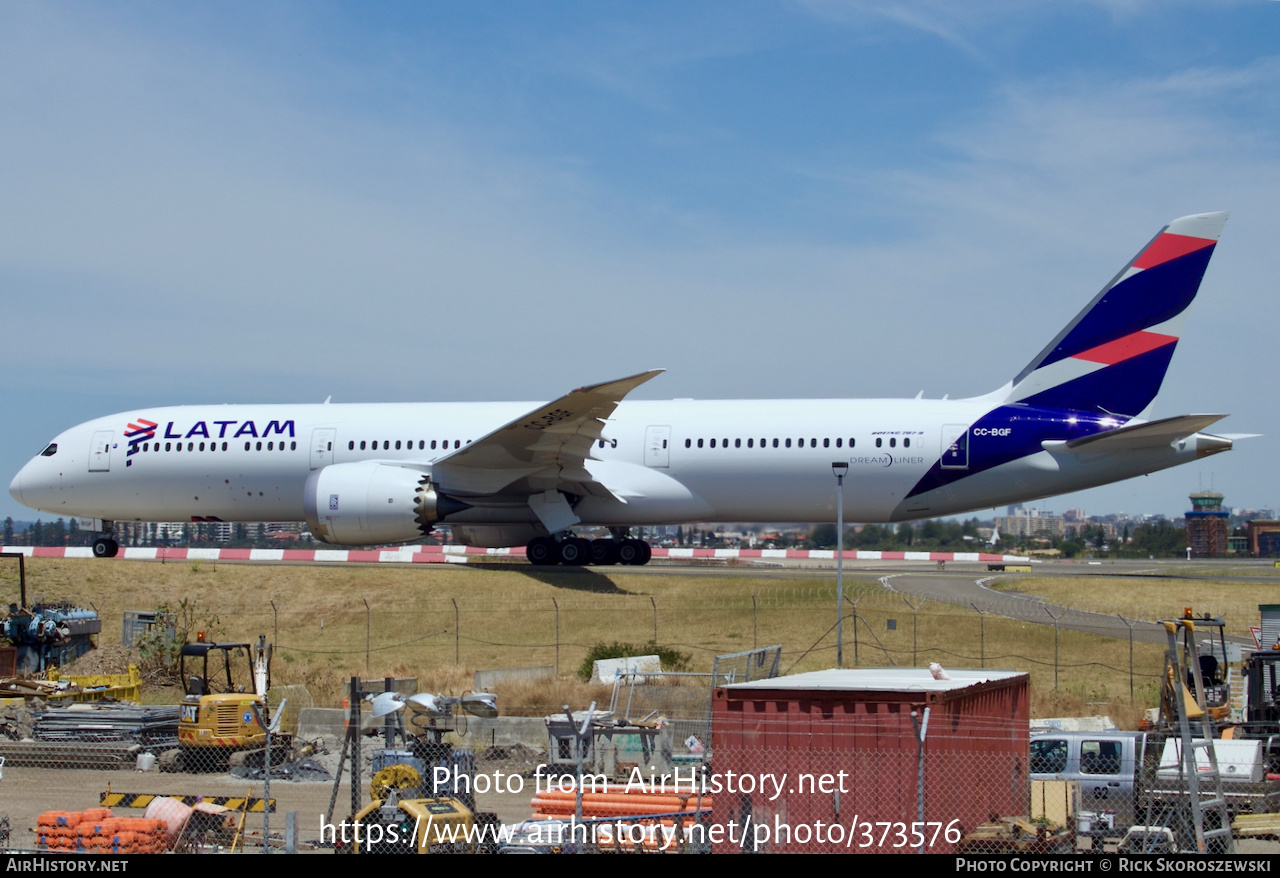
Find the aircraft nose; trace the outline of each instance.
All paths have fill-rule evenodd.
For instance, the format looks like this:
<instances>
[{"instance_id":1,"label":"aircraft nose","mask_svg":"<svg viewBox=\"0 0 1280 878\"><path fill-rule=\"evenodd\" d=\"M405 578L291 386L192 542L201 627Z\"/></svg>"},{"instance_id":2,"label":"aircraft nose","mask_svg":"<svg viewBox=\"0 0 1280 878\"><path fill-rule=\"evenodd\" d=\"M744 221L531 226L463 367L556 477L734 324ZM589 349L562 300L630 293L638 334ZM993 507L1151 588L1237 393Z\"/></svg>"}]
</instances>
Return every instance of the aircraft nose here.
<instances>
[{"instance_id":1,"label":"aircraft nose","mask_svg":"<svg viewBox=\"0 0 1280 878\"><path fill-rule=\"evenodd\" d=\"M21 504L25 506L22 493L22 484L23 472L21 469L13 478L9 487L9 492L12 497Z\"/></svg>"}]
</instances>

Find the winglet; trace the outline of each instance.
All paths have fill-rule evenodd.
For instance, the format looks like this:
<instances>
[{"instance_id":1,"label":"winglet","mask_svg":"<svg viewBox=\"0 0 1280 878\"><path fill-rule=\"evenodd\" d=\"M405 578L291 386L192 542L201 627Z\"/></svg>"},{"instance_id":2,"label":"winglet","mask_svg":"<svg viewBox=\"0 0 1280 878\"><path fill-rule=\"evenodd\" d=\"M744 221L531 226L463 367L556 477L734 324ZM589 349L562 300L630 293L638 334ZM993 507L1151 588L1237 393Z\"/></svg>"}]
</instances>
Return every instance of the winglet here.
<instances>
[{"instance_id":1,"label":"winglet","mask_svg":"<svg viewBox=\"0 0 1280 878\"><path fill-rule=\"evenodd\" d=\"M574 390L572 394L593 393L614 397L615 402L620 401L634 389L663 373L666 369L653 369L624 378L592 385L588 385Z\"/></svg>"}]
</instances>

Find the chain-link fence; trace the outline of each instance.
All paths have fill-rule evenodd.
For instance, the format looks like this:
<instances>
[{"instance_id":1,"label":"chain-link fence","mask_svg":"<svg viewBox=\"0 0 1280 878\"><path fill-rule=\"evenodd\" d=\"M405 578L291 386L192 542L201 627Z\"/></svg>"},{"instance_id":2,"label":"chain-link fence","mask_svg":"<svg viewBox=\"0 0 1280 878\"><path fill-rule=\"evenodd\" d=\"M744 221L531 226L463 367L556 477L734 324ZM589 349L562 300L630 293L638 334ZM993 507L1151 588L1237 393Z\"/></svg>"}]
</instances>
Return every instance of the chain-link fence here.
<instances>
[{"instance_id":1,"label":"chain-link fence","mask_svg":"<svg viewBox=\"0 0 1280 878\"><path fill-rule=\"evenodd\" d=\"M671 783L684 782L682 818L652 818L638 848L651 850L665 827L679 826L680 843L712 850L958 850L987 836L986 849L1027 850L1059 845L1116 848L1129 821L1082 782L1063 795L1032 784L1027 723L993 725L964 736L965 750L939 749L951 718L935 713L921 748L907 710L890 733L884 725L800 731L784 717L756 717L758 739L723 740L707 709L714 678L720 684L831 666L835 656L831 588L776 588L730 598L667 600L622 592L570 593L534 600L520 593L478 597L415 593L397 601L367 604L357 595L337 594L312 606L246 607L234 623L241 636L263 633L276 645L269 710L254 702L249 682L209 682L199 702L154 707L63 705L32 698L0 709L0 817L9 816L11 846L35 850L41 843L102 848L108 833L146 832L110 825L92 808L110 807L113 818L142 815L161 797L177 799L187 848L260 851L268 834L270 848L329 849L342 833L331 831L374 800L371 779L414 755L410 740L365 742L354 800L341 714L328 729L303 726L294 712L301 707L339 708L350 674L399 668L426 676L440 668L550 665L557 672L500 698L501 713L531 715L534 732L506 739L479 721L446 742L474 753L475 809L508 826L530 817L540 791L577 768L546 769L554 761L540 717L560 709L565 700L544 694L576 671L589 647L601 642L654 643L685 653L698 677L670 679L618 690L614 714L632 722L653 714L668 725ZM844 656L859 666L916 667L936 661L949 668L1014 667L1030 672L1032 692L1073 691L1085 702L1153 691L1163 665L1160 647L1126 639L1137 623L1105 641L1066 628L1066 621L1112 634L1101 616L1032 624L997 616L1015 605L964 606L851 588L845 619ZM262 726L282 714L268 777ZM640 758L620 749L612 764L651 772L642 746ZM1266 825L1240 829L1239 844L1265 844ZM390 771L400 790L423 791L410 774ZM646 802L650 815L668 814L669 801ZM753 789L730 784L733 777L753 777ZM583 816L606 827L614 813ZM179 740L183 709L192 735ZM423 760L413 771L433 775L433 763ZM1166 827L1182 845L1186 829ZM1067 803L1049 815L1047 801ZM470 688L468 674L454 691Z\"/></svg>"}]
</instances>

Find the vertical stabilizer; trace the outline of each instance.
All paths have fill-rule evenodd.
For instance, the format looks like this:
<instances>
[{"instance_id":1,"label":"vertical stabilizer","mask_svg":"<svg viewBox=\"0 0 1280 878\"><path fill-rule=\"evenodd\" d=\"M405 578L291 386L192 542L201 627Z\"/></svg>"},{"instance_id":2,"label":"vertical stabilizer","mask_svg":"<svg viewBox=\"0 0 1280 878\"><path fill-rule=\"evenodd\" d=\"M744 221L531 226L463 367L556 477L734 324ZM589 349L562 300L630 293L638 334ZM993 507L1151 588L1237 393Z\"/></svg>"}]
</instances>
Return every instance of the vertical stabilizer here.
<instances>
[{"instance_id":1,"label":"vertical stabilizer","mask_svg":"<svg viewBox=\"0 0 1280 878\"><path fill-rule=\"evenodd\" d=\"M1127 419L1142 416L1157 394L1178 341L1185 312L1196 294L1228 215L1218 212L1183 217L1167 225L1015 378L1004 403L1106 413Z\"/></svg>"}]
</instances>

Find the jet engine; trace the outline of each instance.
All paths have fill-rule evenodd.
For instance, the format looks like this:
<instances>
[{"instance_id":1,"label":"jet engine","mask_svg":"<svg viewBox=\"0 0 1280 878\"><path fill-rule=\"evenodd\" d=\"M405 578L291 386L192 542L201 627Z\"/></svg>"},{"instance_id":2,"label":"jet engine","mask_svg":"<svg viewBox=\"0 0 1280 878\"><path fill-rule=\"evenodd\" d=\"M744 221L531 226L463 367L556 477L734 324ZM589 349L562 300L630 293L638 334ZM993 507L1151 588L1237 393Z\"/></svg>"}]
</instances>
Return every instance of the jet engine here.
<instances>
[{"instance_id":1,"label":"jet engine","mask_svg":"<svg viewBox=\"0 0 1280 878\"><path fill-rule=\"evenodd\" d=\"M427 472L414 468L372 461L332 464L310 473L304 491L305 519L313 536L322 542L343 545L367 545L401 543L421 539L446 515L468 509L469 505L437 492Z\"/></svg>"}]
</instances>

